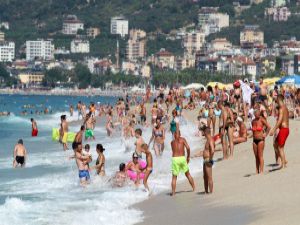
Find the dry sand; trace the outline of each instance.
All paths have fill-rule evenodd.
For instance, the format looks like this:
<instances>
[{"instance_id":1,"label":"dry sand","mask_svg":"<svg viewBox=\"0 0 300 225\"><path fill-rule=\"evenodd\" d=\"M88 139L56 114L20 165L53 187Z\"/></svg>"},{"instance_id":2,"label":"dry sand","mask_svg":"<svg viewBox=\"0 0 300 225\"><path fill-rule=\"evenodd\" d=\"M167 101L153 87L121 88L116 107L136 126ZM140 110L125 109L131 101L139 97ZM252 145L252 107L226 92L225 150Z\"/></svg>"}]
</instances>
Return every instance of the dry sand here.
<instances>
[{"instance_id":1,"label":"dry sand","mask_svg":"<svg viewBox=\"0 0 300 225\"><path fill-rule=\"evenodd\" d=\"M203 194L204 189L203 184L202 174L194 174L190 171L194 177L196 185L196 192L186 192L191 190L187 181L177 185L177 193L175 197L171 197L166 193L162 193L134 206L144 212L144 220L143 225L157 225L162 224L183 225L187 224L208 225L242 225L246 224L265 225L300 225L300 178L299 174L300 168L300 121L295 121L291 120L290 124L291 130L286 146L286 152L288 163L288 168L282 170L276 171L273 165L275 162L274 152L272 144L274 138L268 137L266 143L264 155L265 163L265 174L261 175L255 175L255 161L252 148L252 138L246 143L235 146L234 159L223 161L219 161L213 170L214 188L214 192L211 196ZM197 111L187 113L189 118L195 120ZM214 159L218 159L222 157L222 152L217 152ZM273 125L275 121L272 117L269 122ZM151 177L149 182L151 186Z\"/></svg>"}]
</instances>

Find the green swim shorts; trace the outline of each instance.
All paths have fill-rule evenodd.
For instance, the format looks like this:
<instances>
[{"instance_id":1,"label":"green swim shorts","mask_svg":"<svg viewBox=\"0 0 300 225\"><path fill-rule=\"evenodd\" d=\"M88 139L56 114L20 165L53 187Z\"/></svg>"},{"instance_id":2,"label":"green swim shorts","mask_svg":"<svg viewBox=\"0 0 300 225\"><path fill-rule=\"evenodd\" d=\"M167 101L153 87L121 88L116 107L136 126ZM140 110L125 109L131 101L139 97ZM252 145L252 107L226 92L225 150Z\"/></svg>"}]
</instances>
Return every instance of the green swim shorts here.
<instances>
[{"instance_id":1,"label":"green swim shorts","mask_svg":"<svg viewBox=\"0 0 300 225\"><path fill-rule=\"evenodd\" d=\"M186 158L185 156L182 156L178 157L173 157L172 160L172 173L174 176L178 176L180 172L185 173L189 171L189 169Z\"/></svg>"},{"instance_id":2,"label":"green swim shorts","mask_svg":"<svg viewBox=\"0 0 300 225\"><path fill-rule=\"evenodd\" d=\"M94 136L93 132L94 131L90 129L86 129L85 134L85 138L92 138Z\"/></svg>"}]
</instances>

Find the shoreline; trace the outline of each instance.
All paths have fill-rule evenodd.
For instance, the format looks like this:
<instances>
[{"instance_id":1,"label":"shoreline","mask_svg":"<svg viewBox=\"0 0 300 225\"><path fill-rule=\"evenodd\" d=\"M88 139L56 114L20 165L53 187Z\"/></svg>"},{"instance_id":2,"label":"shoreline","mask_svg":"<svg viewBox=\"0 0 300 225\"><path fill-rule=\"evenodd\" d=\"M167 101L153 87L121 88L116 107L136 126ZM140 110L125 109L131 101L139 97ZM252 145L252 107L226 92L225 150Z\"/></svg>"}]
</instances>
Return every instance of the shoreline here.
<instances>
[{"instance_id":1,"label":"shoreline","mask_svg":"<svg viewBox=\"0 0 300 225\"><path fill-rule=\"evenodd\" d=\"M126 93L122 91L99 91L91 90L87 89L83 91L77 90L26 90L6 89L0 89L0 95L20 95L37 96L41 95L50 96L75 96L73 97L82 96L93 97L97 96L110 97L121 97L125 95Z\"/></svg>"},{"instance_id":2,"label":"shoreline","mask_svg":"<svg viewBox=\"0 0 300 225\"><path fill-rule=\"evenodd\" d=\"M196 189L195 193L189 192L191 189L187 181L178 182L177 187L177 194L174 198L169 196L170 191L161 193L133 206L133 208L143 211L144 221L138 224L142 225L157 224L172 224L176 225L187 224L198 224L213 225L218 224L227 225L238 224L242 225L251 224L256 225L260 224L267 225L282 224L295 225L299 224L300 196L299 192L300 184L300 177L297 173L300 168L300 161L297 147L298 139L300 135L299 129L300 121L290 120L290 127L291 131L285 147L287 158L289 162L287 168L279 171L273 165L275 161L272 136L267 138L264 154L265 164L265 173L262 175L255 175L255 161L252 148L252 138L246 142L235 146L234 158L229 160L221 161L222 152L215 152L215 158L218 162L213 171L214 187L214 193L210 195L204 194L202 173L195 174L191 171L193 177L196 185ZM273 126L275 122L274 118L270 118L270 124ZM151 177L149 183L151 186Z\"/></svg>"}]
</instances>

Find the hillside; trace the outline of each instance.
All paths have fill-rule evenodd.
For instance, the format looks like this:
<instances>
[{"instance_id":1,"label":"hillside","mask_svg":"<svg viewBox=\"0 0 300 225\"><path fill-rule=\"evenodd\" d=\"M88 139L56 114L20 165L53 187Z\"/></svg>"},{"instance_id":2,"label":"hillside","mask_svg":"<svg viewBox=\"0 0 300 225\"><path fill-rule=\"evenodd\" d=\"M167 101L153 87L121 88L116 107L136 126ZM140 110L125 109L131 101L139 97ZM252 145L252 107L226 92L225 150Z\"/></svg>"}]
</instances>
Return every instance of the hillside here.
<instances>
[{"instance_id":1,"label":"hillside","mask_svg":"<svg viewBox=\"0 0 300 225\"><path fill-rule=\"evenodd\" d=\"M129 24L130 28L139 28L149 32L158 32L167 33L173 29L182 27L197 21L197 13L200 7L205 6L219 6L221 12L226 12L230 15L231 23L230 27L217 34L213 35L208 38L222 37L226 37L235 44L239 44L239 32L244 24L259 24L265 32L265 40L269 44L274 40L286 38L292 35L300 38L299 16L292 16L287 22L271 23L264 17L264 8L269 5L270 0L266 0L262 3L254 6L243 12L240 16L236 16L232 4L235 0L137 0L21 0L0 0L0 21L10 21L10 30L6 32L6 39L16 41L17 49L29 39L53 37L56 48L63 46L69 48L70 42L72 38L63 35L59 32L62 28L62 23L64 16L71 14L75 14L85 23L85 27L90 27L92 26L101 28L101 35L94 40L91 40L91 55L103 56L113 55L115 49L117 37L109 35L110 23L110 18L119 15L125 15L129 20ZM158 40L149 42L147 51L151 54L162 46L169 50L179 54L181 50L181 45L180 41L167 41L163 38L158 38ZM289 6L294 13L300 10L296 5L296 0L290 0ZM121 53L124 54L125 45L125 41L120 41ZM240 4L249 4L249 0L239 0Z\"/></svg>"},{"instance_id":2,"label":"hillside","mask_svg":"<svg viewBox=\"0 0 300 225\"><path fill-rule=\"evenodd\" d=\"M266 42L270 48L275 40L284 40L288 39L292 36L296 37L298 41L300 38L300 28L298 25L300 22L300 15L295 15L295 13L300 13L300 7L296 5L296 0L291 0L286 6L292 11L292 15L287 21L283 22L277 22L271 21L264 16L264 12L265 8L270 6L270 0L265 0L260 4L254 5L250 8L246 10L239 16L231 19L231 26L227 28L216 34L210 35L209 40L213 39L217 37L224 37L231 41L232 43L237 45L239 44L240 32L244 25L251 25L258 24L264 32L265 44Z\"/></svg>"},{"instance_id":3,"label":"hillside","mask_svg":"<svg viewBox=\"0 0 300 225\"><path fill-rule=\"evenodd\" d=\"M113 53L116 43L116 37L109 36L110 22L110 18L122 14L128 18L130 28L141 28L148 32L152 32L159 31L167 34L172 29L181 27L192 22L197 22L197 13L199 8L203 6L219 6L226 11L232 4L233 0L156 0L62 0L0 0L0 21L9 21L11 30L5 32L7 39L12 40L16 42L17 48L24 44L26 39L45 38L50 37L54 39L57 47L64 46L68 47L71 39L58 33L62 28L62 23L64 16L71 14L75 14L85 23L85 27L95 26L101 28L101 36L91 42L92 50L91 54L103 56ZM151 44L149 45L155 47L149 50L151 53L164 43ZM170 42L171 50L176 46L180 48L180 43L176 42ZM247 4L250 0L240 0L241 4ZM124 48L124 43L121 43L121 48Z\"/></svg>"}]
</instances>

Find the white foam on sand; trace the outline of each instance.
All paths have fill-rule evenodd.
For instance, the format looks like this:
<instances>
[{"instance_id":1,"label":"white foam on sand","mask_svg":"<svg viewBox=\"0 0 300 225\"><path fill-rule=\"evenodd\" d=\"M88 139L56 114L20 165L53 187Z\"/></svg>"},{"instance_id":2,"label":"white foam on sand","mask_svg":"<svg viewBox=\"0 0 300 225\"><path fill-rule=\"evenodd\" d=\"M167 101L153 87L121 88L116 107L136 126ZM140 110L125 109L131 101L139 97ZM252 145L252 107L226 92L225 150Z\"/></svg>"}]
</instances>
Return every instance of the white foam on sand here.
<instances>
[{"instance_id":1,"label":"white foam on sand","mask_svg":"<svg viewBox=\"0 0 300 225\"><path fill-rule=\"evenodd\" d=\"M113 190L107 180L96 176L94 172L91 172L92 182L88 187L84 188L80 187L78 177L78 172L74 160L68 160L67 156L72 155L72 151L66 152L54 151L55 147L60 145L56 144L48 147L52 150L30 154L27 166L30 167L45 165L55 168L55 172L38 177L14 180L0 185L0 194L7 197L4 204L0 205L0 217L1 225L25 225L25 224L36 225L52 224L97 225L107 224L114 225L128 225L136 223L143 220L142 212L129 207L148 198L148 194L144 192L142 186L138 189L132 186ZM125 147L119 135L110 138L105 136L98 130L105 129L102 125L95 132L96 140L87 142L91 145L91 151L94 161L89 165L94 165L97 155L95 149L96 143L101 143L106 149L105 153L106 159L106 172L108 177L112 176L118 169L120 163L130 161L133 150L125 152ZM154 170L148 181L149 185L153 192L153 194L157 194L170 188L171 178L171 151L170 146L171 136L168 132L166 140L166 148L162 157L157 159L154 155ZM201 147L201 143L200 138L194 136L195 130L195 125L189 123L186 125L181 126L181 132L191 146L192 151ZM200 159L191 162L189 166L192 175L202 171L202 164ZM148 142L151 134L151 129L149 128L143 130L143 136L146 142ZM53 115L53 119L49 123L57 122L57 115ZM179 180L185 179L185 175L180 175ZM9 167L9 164L4 163L4 167ZM56 172L63 168L60 172Z\"/></svg>"}]
</instances>

